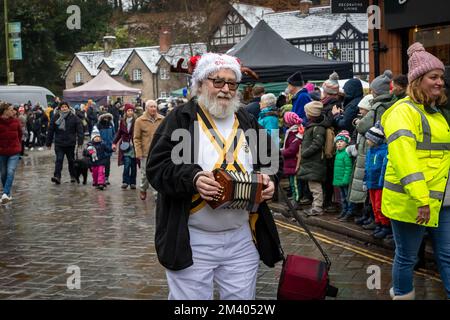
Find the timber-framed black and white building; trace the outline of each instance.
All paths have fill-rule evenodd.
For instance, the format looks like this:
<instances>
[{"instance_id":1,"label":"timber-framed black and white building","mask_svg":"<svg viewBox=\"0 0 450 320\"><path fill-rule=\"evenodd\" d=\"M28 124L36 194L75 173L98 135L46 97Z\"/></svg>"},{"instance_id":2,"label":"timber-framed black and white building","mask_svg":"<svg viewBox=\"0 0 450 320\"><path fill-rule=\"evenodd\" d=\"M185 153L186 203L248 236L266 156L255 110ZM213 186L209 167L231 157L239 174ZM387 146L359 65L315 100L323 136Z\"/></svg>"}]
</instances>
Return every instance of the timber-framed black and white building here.
<instances>
[{"instance_id":1,"label":"timber-framed black and white building","mask_svg":"<svg viewBox=\"0 0 450 320\"><path fill-rule=\"evenodd\" d=\"M211 47L220 52L225 52L245 37L256 25L261 20L265 20L268 25L282 37L298 48L304 51L322 58L354 62L354 74L367 80L369 72L368 16L364 14L332 14L330 6L311 7L311 5L302 6L301 10L282 12L275 12L270 8L237 3L230 3L230 9L222 24L213 33Z\"/></svg>"}]
</instances>

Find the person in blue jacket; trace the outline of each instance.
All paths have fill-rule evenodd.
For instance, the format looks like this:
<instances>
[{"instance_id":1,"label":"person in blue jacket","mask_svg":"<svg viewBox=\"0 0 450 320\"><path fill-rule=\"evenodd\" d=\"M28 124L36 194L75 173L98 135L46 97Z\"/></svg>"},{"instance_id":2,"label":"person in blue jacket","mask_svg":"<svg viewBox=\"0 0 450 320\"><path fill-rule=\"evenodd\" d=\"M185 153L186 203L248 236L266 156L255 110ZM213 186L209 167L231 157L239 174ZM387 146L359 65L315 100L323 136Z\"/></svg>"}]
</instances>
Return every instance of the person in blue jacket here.
<instances>
[{"instance_id":1,"label":"person in blue jacket","mask_svg":"<svg viewBox=\"0 0 450 320\"><path fill-rule=\"evenodd\" d=\"M259 115L258 122L263 128L267 130L268 134L274 138L273 130L279 129L279 125L278 112L276 108L276 103L277 99L274 94L269 93L262 96L260 104L261 111Z\"/></svg>"},{"instance_id":2,"label":"person in blue jacket","mask_svg":"<svg viewBox=\"0 0 450 320\"><path fill-rule=\"evenodd\" d=\"M384 134L381 126L378 121L376 125L368 130L365 135L367 143L369 147L366 156L365 168L364 187L368 190L377 226L373 232L373 236L378 239L383 239L388 235L392 234L389 218L385 217L382 212L381 207L382 191L384 183L384 174L386 169L388 149Z\"/></svg>"},{"instance_id":3,"label":"person in blue jacket","mask_svg":"<svg viewBox=\"0 0 450 320\"><path fill-rule=\"evenodd\" d=\"M292 95L292 106L293 104L292 112L294 112L303 120L303 124L307 124L307 120L306 114L304 108L306 104L312 101L311 97L305 87L305 82L301 73L302 72L296 72L291 76L287 79L288 85L287 92Z\"/></svg>"}]
</instances>

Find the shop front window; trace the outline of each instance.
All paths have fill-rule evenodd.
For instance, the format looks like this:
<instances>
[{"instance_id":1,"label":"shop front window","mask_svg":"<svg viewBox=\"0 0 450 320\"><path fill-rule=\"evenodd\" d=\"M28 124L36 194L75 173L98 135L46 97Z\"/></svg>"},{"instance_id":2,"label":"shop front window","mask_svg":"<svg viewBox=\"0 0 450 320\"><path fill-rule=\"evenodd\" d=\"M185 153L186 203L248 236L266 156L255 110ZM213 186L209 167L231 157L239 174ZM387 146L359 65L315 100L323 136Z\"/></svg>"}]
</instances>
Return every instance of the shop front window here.
<instances>
[{"instance_id":1,"label":"shop front window","mask_svg":"<svg viewBox=\"0 0 450 320\"><path fill-rule=\"evenodd\" d=\"M428 28L423 28L419 27L413 28L411 30L412 37L410 39L412 40L411 43L415 42L419 42L423 44L426 50L437 57L446 65L450 65L450 25L443 25L445 26L440 26Z\"/></svg>"}]
</instances>

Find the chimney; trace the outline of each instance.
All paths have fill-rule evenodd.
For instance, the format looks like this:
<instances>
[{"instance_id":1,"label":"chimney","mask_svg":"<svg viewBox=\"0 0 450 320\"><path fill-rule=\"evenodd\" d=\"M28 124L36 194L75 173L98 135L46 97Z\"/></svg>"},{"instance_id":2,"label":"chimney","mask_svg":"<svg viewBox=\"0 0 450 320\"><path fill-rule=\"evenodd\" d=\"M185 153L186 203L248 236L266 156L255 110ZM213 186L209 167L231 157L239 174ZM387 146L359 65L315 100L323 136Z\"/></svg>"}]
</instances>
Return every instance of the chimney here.
<instances>
[{"instance_id":1,"label":"chimney","mask_svg":"<svg viewBox=\"0 0 450 320\"><path fill-rule=\"evenodd\" d=\"M170 27L166 26L162 26L160 30L159 43L160 49L160 53L167 53L169 50L171 46L171 32Z\"/></svg>"},{"instance_id":2,"label":"chimney","mask_svg":"<svg viewBox=\"0 0 450 320\"><path fill-rule=\"evenodd\" d=\"M301 0L300 3L300 13L303 15L308 15L309 13L309 11L312 6L312 1L308 0Z\"/></svg>"},{"instance_id":3,"label":"chimney","mask_svg":"<svg viewBox=\"0 0 450 320\"><path fill-rule=\"evenodd\" d=\"M104 38L103 36L104 46L104 56L106 57L110 57L115 44L116 38L115 36L105 36Z\"/></svg>"}]
</instances>

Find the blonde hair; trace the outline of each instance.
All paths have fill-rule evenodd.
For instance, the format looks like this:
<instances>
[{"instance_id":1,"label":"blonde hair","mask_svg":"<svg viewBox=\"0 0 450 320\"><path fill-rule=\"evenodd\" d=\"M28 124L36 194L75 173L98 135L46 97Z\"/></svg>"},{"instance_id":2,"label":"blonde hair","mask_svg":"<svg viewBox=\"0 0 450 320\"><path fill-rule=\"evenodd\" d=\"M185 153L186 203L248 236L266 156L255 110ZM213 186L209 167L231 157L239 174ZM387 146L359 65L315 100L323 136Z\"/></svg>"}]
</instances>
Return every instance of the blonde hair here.
<instances>
[{"instance_id":1,"label":"blonde hair","mask_svg":"<svg viewBox=\"0 0 450 320\"><path fill-rule=\"evenodd\" d=\"M408 86L407 90L407 94L414 102L428 106L432 105L434 103L438 106L443 106L447 103L447 98L445 94L445 90L446 89L442 88L441 93L437 99L435 100L428 96L421 87L421 83L425 75L422 76L412 81Z\"/></svg>"}]
</instances>

